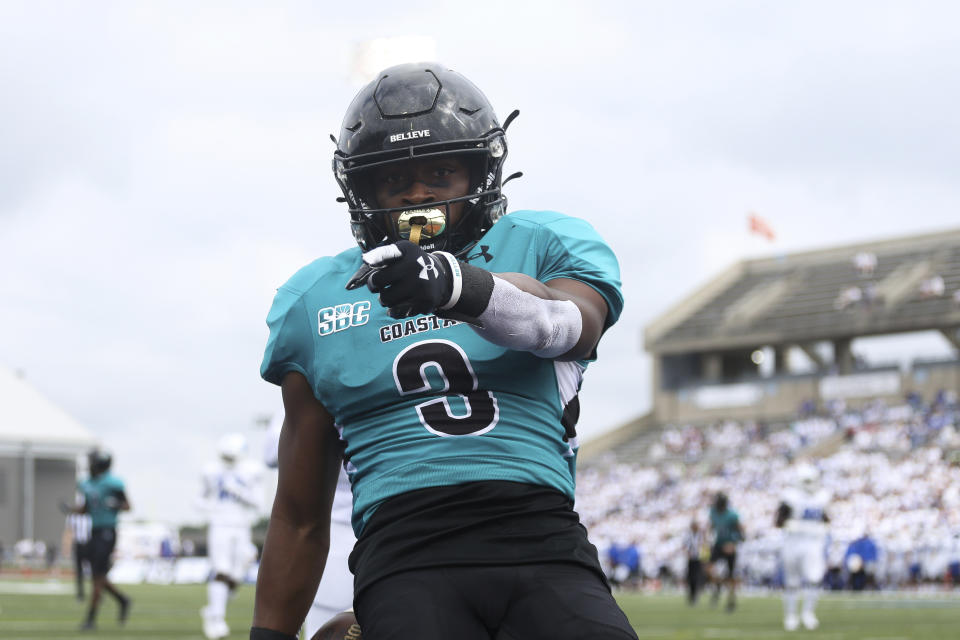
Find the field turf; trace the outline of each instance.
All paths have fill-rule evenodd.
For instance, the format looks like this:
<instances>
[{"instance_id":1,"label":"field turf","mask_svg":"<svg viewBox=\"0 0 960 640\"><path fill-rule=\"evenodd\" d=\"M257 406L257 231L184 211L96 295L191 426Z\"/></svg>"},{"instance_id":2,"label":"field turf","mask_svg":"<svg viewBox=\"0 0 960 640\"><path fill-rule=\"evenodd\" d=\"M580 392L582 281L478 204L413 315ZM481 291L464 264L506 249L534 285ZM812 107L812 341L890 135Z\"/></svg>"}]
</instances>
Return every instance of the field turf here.
<instances>
[{"instance_id":1,"label":"field turf","mask_svg":"<svg viewBox=\"0 0 960 640\"><path fill-rule=\"evenodd\" d=\"M620 594L618 598L641 639L703 640L784 638L838 640L935 640L960 638L960 592L916 595L904 594L826 595L817 606L822 628L813 632L803 630L787 633L781 628L781 602L775 595L742 597L735 612L727 613L721 608L713 609L706 601L689 608L679 595ZM66 640L98 638L163 639L201 639L199 609L205 602L205 587L201 585L171 586L137 585L121 587L133 597L132 617L124 628L117 624L115 602L108 597L101 608L97 632L81 633L78 628L86 606L76 600L70 582L0 580L0 638L7 640L33 639ZM228 621L232 630L231 639L247 638L253 599L253 586L244 586L228 608Z\"/></svg>"}]
</instances>

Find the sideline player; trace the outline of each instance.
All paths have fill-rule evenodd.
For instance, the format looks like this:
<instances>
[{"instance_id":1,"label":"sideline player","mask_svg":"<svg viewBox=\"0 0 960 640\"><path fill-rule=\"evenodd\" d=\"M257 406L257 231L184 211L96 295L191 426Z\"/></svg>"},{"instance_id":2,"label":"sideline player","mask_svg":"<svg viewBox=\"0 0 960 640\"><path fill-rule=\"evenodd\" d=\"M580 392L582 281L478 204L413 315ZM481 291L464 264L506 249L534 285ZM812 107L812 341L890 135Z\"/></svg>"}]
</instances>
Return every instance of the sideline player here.
<instances>
[{"instance_id":1,"label":"sideline player","mask_svg":"<svg viewBox=\"0 0 960 640\"><path fill-rule=\"evenodd\" d=\"M715 589L710 603L716 605L719 599L722 586L727 585L728 595L726 606L728 612L734 611L736 604L736 583L735 572L737 552L737 546L745 537L738 513L729 506L729 500L725 493L720 492L715 495L714 503L709 512L709 522L714 535L714 542L711 549L709 574ZM723 562L726 566L726 572L722 577L718 576L716 568L716 562Z\"/></svg>"},{"instance_id":2,"label":"sideline player","mask_svg":"<svg viewBox=\"0 0 960 640\"><path fill-rule=\"evenodd\" d=\"M349 480L344 469L341 466L331 512L330 548L322 578L303 625L305 639L310 640L321 626L338 614L352 608L353 602L353 578L348 567L348 559L356 539L351 525L352 497ZM276 469L279 463L278 456L279 441L282 432L283 416L282 411L274 419L268 428L264 449L264 463L268 468Z\"/></svg>"},{"instance_id":3,"label":"sideline player","mask_svg":"<svg viewBox=\"0 0 960 640\"><path fill-rule=\"evenodd\" d=\"M808 463L799 463L795 470L796 486L785 491L775 517L775 526L784 528L784 535L781 556L784 574L784 628L788 631L796 630L801 622L808 629L815 629L820 625L814 611L826 568L827 521L826 507L829 499L827 491L818 486L819 473L815 467ZM803 605L800 617L796 613L798 593L802 586Z\"/></svg>"},{"instance_id":4,"label":"sideline player","mask_svg":"<svg viewBox=\"0 0 960 640\"><path fill-rule=\"evenodd\" d=\"M246 574L250 566L256 559L256 551L251 538L251 527L260 513L262 489L259 465L244 458L246 439L241 433L231 433L221 437L217 445L218 459L208 464L203 471L201 506L206 512L208 524L207 551L211 566L211 576L207 586L207 605L200 610L204 635L210 639L223 638L230 634L225 618L227 603Z\"/></svg>"},{"instance_id":5,"label":"sideline player","mask_svg":"<svg viewBox=\"0 0 960 640\"><path fill-rule=\"evenodd\" d=\"M251 639L290 638L299 628L320 578L329 542L330 510L344 456L353 491L353 528L359 537L349 562L355 577L354 607L364 638L577 638L637 638L605 581L596 552L573 508L579 385L603 332L616 321L622 308L618 264L611 250L587 222L551 211L517 211L506 215L501 186L509 116L501 126L485 96L467 78L440 65L423 63L388 68L360 92L347 110L334 158L334 174L343 191L357 248L308 264L279 289L268 317L270 334L260 374L282 388L286 420L279 448L279 481L258 580Z\"/></svg>"},{"instance_id":6,"label":"sideline player","mask_svg":"<svg viewBox=\"0 0 960 640\"><path fill-rule=\"evenodd\" d=\"M90 477L78 485L78 490L83 499L83 505L74 511L89 514L91 522L90 540L87 544L87 558L90 565L93 587L87 616L80 630L89 631L96 629L96 617L103 591L107 592L116 599L119 607L118 618L121 624L125 623L129 614L131 599L119 591L108 578L109 571L116 542L116 530L119 511L129 511L130 504L127 498L123 481L111 473L112 457L109 453L95 448L88 455Z\"/></svg>"}]
</instances>

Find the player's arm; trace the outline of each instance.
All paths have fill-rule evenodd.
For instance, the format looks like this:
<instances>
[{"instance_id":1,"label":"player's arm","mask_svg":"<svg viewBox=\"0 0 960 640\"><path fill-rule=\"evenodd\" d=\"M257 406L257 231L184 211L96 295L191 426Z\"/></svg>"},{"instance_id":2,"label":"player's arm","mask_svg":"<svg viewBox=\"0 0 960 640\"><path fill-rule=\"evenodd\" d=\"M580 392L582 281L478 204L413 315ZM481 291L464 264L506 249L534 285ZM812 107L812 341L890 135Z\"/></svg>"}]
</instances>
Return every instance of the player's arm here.
<instances>
[{"instance_id":1,"label":"player's arm","mask_svg":"<svg viewBox=\"0 0 960 640\"><path fill-rule=\"evenodd\" d=\"M258 493L260 489L259 485L255 478L251 477L239 477L235 474L227 474L224 478L223 488L232 498L243 506L249 508L258 508L259 504Z\"/></svg>"},{"instance_id":2,"label":"player's arm","mask_svg":"<svg viewBox=\"0 0 960 640\"><path fill-rule=\"evenodd\" d=\"M259 487L255 482L248 485L237 488L239 489L234 494L240 503L245 507L251 509L256 509L260 506L257 494L259 490Z\"/></svg>"},{"instance_id":3,"label":"player's arm","mask_svg":"<svg viewBox=\"0 0 960 640\"><path fill-rule=\"evenodd\" d=\"M278 447L279 463L278 485L262 555L256 589L253 626L295 636L313 599L324 568L329 547L330 515L342 454L342 447L331 416L315 397L306 378L297 372L290 372L283 377L282 384L285 419Z\"/></svg>"},{"instance_id":4,"label":"player's arm","mask_svg":"<svg viewBox=\"0 0 960 640\"><path fill-rule=\"evenodd\" d=\"M129 511L131 506L125 492L125 487L122 481L117 479L113 479L107 489L107 492L103 499L103 503L106 508L115 511Z\"/></svg>"},{"instance_id":5,"label":"player's arm","mask_svg":"<svg viewBox=\"0 0 960 640\"><path fill-rule=\"evenodd\" d=\"M113 507L118 511L127 511L131 510L131 505L126 495L124 488L115 489L112 495L113 501Z\"/></svg>"},{"instance_id":6,"label":"player's arm","mask_svg":"<svg viewBox=\"0 0 960 640\"><path fill-rule=\"evenodd\" d=\"M580 281L564 278L556 279L543 283L527 275L519 273L495 273L494 278L510 283L522 292L536 298L531 300L518 295L516 321L521 327L525 323L532 325L523 328L537 330L547 334L559 325L569 325L567 341L572 343L569 349L555 358L559 360L575 360L591 357L599 341L605 326L608 310L606 302L596 289ZM575 313L569 306L545 304L552 301L572 303L577 308ZM527 315L524 308L528 303L532 308L533 314ZM577 316L579 316L579 332L575 331ZM479 334L484 336L484 331L480 329Z\"/></svg>"},{"instance_id":7,"label":"player's arm","mask_svg":"<svg viewBox=\"0 0 960 640\"><path fill-rule=\"evenodd\" d=\"M781 502L777 510L775 517L775 526L778 528L782 528L791 515L792 509L787 503Z\"/></svg>"},{"instance_id":8,"label":"player's arm","mask_svg":"<svg viewBox=\"0 0 960 640\"><path fill-rule=\"evenodd\" d=\"M591 357L604 328L608 311L606 302L598 292L588 285L573 279L561 278L544 283L522 273L493 273L461 261L444 252L427 253L409 241L401 241L394 244L378 247L364 254L365 265L348 281L347 288L352 289L365 283L372 292L379 293L381 303L392 317L400 318L423 313L436 313L441 316L469 322L480 336L492 343L512 349L530 352L542 358L569 360Z\"/></svg>"},{"instance_id":9,"label":"player's arm","mask_svg":"<svg viewBox=\"0 0 960 640\"><path fill-rule=\"evenodd\" d=\"M58 505L61 512L66 515L75 514L82 514L87 512L86 504L85 501L77 503L71 504L64 500L61 500Z\"/></svg>"},{"instance_id":10,"label":"player's arm","mask_svg":"<svg viewBox=\"0 0 960 640\"><path fill-rule=\"evenodd\" d=\"M243 484L236 480L224 482L224 491L230 496L232 500L244 507L252 509L257 507L258 503L256 493L258 489L255 485Z\"/></svg>"}]
</instances>

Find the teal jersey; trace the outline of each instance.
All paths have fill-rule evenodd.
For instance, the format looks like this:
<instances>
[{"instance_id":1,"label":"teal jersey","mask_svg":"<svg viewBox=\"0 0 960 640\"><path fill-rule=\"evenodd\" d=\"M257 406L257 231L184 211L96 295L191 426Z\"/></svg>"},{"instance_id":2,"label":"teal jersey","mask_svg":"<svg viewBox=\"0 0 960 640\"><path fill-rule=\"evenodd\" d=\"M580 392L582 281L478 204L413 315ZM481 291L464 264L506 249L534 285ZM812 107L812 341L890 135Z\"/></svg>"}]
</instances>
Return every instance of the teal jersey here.
<instances>
[{"instance_id":1,"label":"teal jersey","mask_svg":"<svg viewBox=\"0 0 960 640\"><path fill-rule=\"evenodd\" d=\"M117 524L117 516L118 512L116 500L123 496L125 491L123 481L109 472L106 472L79 483L78 489L84 498L87 512L90 516L92 527L97 528L106 527L115 528Z\"/></svg>"},{"instance_id":2,"label":"teal jersey","mask_svg":"<svg viewBox=\"0 0 960 640\"><path fill-rule=\"evenodd\" d=\"M709 514L710 522L715 534L715 545L721 545L731 542L738 543L741 539L739 527L739 516L735 510L728 508L722 512L712 507Z\"/></svg>"},{"instance_id":3,"label":"teal jersey","mask_svg":"<svg viewBox=\"0 0 960 640\"><path fill-rule=\"evenodd\" d=\"M468 325L426 314L401 320L390 318L374 294L364 287L348 292L344 285L362 263L359 247L332 257L321 258L300 270L278 290L267 319L270 334L261 369L263 379L278 385L287 373L297 371L307 379L316 397L333 416L345 446L345 463L353 493L353 527L358 536L378 505L392 496L420 489L487 480L501 480L553 487L573 499L577 442L573 428L578 411L577 394L588 362L557 362L501 347L482 339ZM587 222L554 212L518 211L501 218L466 255L466 261L494 272L521 272L544 282L559 278L577 279L596 289L608 304L607 328L617 320L623 307L618 263L612 251Z\"/></svg>"}]
</instances>

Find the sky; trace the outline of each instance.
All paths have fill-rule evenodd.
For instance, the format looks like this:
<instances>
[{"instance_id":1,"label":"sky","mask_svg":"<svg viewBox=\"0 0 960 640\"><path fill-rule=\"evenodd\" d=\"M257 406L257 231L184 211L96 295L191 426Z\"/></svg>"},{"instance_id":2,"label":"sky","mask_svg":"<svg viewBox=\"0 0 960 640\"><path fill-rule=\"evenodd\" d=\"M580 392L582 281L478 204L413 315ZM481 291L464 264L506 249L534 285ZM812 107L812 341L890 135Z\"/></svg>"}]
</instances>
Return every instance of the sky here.
<instances>
[{"instance_id":1,"label":"sky","mask_svg":"<svg viewBox=\"0 0 960 640\"><path fill-rule=\"evenodd\" d=\"M525 172L505 189L512 209L552 209L585 218L606 238L620 258L626 306L619 322L607 333L583 384L581 430L585 439L644 414L650 407L650 362L643 352L642 327L738 259L960 227L960 39L955 37L960 8L952 2L484 2L442 7L428 2L341 4L310 2L63 2L0 0L0 366L24 372L27 381L85 425L115 453L114 470L126 479L136 517L179 523L201 519L192 506L201 468L223 433L241 431L259 448L258 420L279 410L279 392L258 375L267 332L264 320L275 290L303 263L351 247L348 218L329 168L345 107L362 85L355 70L357 52L373 39L406 36L434 43L437 59L480 85L503 120L514 108L522 113L510 127L507 172ZM747 232L747 212L760 214L777 232L773 244Z\"/></svg>"}]
</instances>

